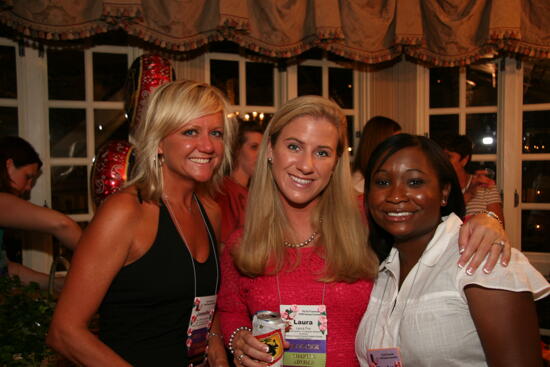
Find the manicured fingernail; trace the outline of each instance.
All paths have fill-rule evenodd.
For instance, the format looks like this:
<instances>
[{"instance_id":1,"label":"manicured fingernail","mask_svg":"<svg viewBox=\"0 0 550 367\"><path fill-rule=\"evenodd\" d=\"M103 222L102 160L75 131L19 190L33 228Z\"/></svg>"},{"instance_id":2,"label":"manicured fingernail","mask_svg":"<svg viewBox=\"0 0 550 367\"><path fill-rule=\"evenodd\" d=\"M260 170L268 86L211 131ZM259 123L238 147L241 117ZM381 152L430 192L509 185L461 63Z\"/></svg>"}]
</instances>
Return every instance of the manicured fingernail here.
<instances>
[{"instance_id":1,"label":"manicured fingernail","mask_svg":"<svg viewBox=\"0 0 550 367\"><path fill-rule=\"evenodd\" d=\"M506 266L504 267L508 266L508 263L506 261L503 261L501 262L502 266Z\"/></svg>"},{"instance_id":2,"label":"manicured fingernail","mask_svg":"<svg viewBox=\"0 0 550 367\"><path fill-rule=\"evenodd\" d=\"M269 347L265 347L265 352L269 352ZM273 357L272 356L272 358L273 358Z\"/></svg>"},{"instance_id":3,"label":"manicured fingernail","mask_svg":"<svg viewBox=\"0 0 550 367\"><path fill-rule=\"evenodd\" d=\"M463 264L457 263L458 267L462 269L464 266Z\"/></svg>"},{"instance_id":4,"label":"manicured fingernail","mask_svg":"<svg viewBox=\"0 0 550 367\"><path fill-rule=\"evenodd\" d=\"M472 275L473 273L473 268L468 268L466 271L466 272L468 275Z\"/></svg>"},{"instance_id":5,"label":"manicured fingernail","mask_svg":"<svg viewBox=\"0 0 550 367\"><path fill-rule=\"evenodd\" d=\"M275 362L274 361L274 357L272 355L271 359L271 363Z\"/></svg>"},{"instance_id":6,"label":"manicured fingernail","mask_svg":"<svg viewBox=\"0 0 550 367\"><path fill-rule=\"evenodd\" d=\"M461 254L466 250L464 248L459 248L459 253Z\"/></svg>"},{"instance_id":7,"label":"manicured fingernail","mask_svg":"<svg viewBox=\"0 0 550 367\"><path fill-rule=\"evenodd\" d=\"M489 269L485 268L483 268L483 272L486 274L490 274L491 271Z\"/></svg>"}]
</instances>

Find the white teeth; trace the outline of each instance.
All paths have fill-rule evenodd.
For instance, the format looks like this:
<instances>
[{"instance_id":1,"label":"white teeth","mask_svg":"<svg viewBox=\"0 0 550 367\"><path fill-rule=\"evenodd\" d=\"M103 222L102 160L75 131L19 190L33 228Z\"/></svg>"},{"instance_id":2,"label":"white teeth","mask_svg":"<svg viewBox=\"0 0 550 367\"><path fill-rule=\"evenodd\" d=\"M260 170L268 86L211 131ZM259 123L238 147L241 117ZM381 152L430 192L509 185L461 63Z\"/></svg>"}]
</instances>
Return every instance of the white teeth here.
<instances>
[{"instance_id":1,"label":"white teeth","mask_svg":"<svg viewBox=\"0 0 550 367\"><path fill-rule=\"evenodd\" d=\"M398 217L403 216L412 215L412 212L388 212L387 215L392 216Z\"/></svg>"},{"instance_id":2,"label":"white teeth","mask_svg":"<svg viewBox=\"0 0 550 367\"><path fill-rule=\"evenodd\" d=\"M291 175L290 178L294 181L299 184L305 185L311 183L312 181L313 180L299 178Z\"/></svg>"},{"instance_id":3,"label":"white teeth","mask_svg":"<svg viewBox=\"0 0 550 367\"><path fill-rule=\"evenodd\" d=\"M209 162L211 160L208 158L190 158L191 161L197 163L201 164L205 164Z\"/></svg>"}]
</instances>

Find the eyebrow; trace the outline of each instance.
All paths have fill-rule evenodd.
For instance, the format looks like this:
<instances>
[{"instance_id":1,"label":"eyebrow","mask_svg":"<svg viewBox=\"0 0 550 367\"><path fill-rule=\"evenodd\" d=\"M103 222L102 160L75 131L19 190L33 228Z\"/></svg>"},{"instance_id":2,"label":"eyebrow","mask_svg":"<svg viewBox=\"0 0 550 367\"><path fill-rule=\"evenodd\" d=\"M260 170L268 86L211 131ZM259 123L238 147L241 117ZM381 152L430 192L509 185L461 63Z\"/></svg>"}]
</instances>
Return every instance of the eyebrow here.
<instances>
[{"instance_id":1,"label":"eyebrow","mask_svg":"<svg viewBox=\"0 0 550 367\"><path fill-rule=\"evenodd\" d=\"M286 141L295 141L299 143L300 144L304 145L305 143L305 142L297 138L293 137L289 137L283 140ZM318 148L327 149L332 151L335 149L333 148L325 145L321 145L316 148Z\"/></svg>"},{"instance_id":2,"label":"eyebrow","mask_svg":"<svg viewBox=\"0 0 550 367\"><path fill-rule=\"evenodd\" d=\"M427 173L419 169L413 168L406 170L407 174L409 172L420 172L418 173L426 174ZM383 173L387 173L388 171L384 169L378 169L373 173L376 174L381 172Z\"/></svg>"}]
</instances>

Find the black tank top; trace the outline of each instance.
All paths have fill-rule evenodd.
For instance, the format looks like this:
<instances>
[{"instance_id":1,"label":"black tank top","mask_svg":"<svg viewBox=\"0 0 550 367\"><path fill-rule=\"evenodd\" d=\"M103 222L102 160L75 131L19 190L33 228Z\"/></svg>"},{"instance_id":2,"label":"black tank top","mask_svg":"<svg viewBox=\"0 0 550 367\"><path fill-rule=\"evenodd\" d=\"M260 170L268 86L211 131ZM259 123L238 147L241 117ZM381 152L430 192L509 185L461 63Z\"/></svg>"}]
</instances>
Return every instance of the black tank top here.
<instances>
[{"instance_id":1,"label":"black tank top","mask_svg":"<svg viewBox=\"0 0 550 367\"><path fill-rule=\"evenodd\" d=\"M187 366L187 353L186 342L188 326L195 294L195 279L192 261L196 265L196 296L216 295L219 276L219 270L216 249L215 235L203 206L195 195L210 239L210 253L204 264L194 261L171 218L164 204L160 205L157 235L151 248L139 259L133 263L123 267L115 277L99 308L100 324L99 338L122 357L134 366Z\"/></svg>"}]
</instances>

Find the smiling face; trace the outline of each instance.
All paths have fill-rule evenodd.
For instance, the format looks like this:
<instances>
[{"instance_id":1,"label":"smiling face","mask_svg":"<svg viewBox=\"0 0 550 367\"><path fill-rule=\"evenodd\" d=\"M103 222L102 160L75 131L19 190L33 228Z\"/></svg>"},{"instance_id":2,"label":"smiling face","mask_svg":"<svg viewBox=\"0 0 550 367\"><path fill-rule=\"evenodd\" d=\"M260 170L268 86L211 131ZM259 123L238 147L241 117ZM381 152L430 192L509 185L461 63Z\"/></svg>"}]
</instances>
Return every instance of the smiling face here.
<instances>
[{"instance_id":1,"label":"smiling face","mask_svg":"<svg viewBox=\"0 0 550 367\"><path fill-rule=\"evenodd\" d=\"M369 187L368 200L369 211L372 218L377 224L394 237L397 244L407 241L418 241L427 244L434 234L441 217L441 206L445 205L450 190L448 185L441 189L437 173L423 151L417 147L409 147L398 151L391 156L373 172Z\"/></svg>"},{"instance_id":2,"label":"smiling face","mask_svg":"<svg viewBox=\"0 0 550 367\"><path fill-rule=\"evenodd\" d=\"M253 176L254 172L260 145L262 138L262 134L258 132L247 132L243 135L245 136L245 141L239 150L237 157L236 168L242 169L249 177Z\"/></svg>"},{"instance_id":3,"label":"smiling face","mask_svg":"<svg viewBox=\"0 0 550 367\"><path fill-rule=\"evenodd\" d=\"M268 152L268 158L272 159L271 168L272 174L284 203L289 206L304 207L317 202L321 193L329 183L334 168L338 159L337 153L338 133L336 126L324 118L316 118L309 116L303 116L294 119L283 128L273 146L269 143Z\"/></svg>"},{"instance_id":4,"label":"smiling face","mask_svg":"<svg viewBox=\"0 0 550 367\"><path fill-rule=\"evenodd\" d=\"M9 176L11 182L11 186L17 196L23 197L29 193L35 181L38 177L40 172L40 168L38 163L34 163L16 167L12 159L7 159L6 164L7 172Z\"/></svg>"},{"instance_id":5,"label":"smiling face","mask_svg":"<svg viewBox=\"0 0 550 367\"><path fill-rule=\"evenodd\" d=\"M209 181L220 165L224 152L223 136L224 130L223 119L221 113L216 113L203 116L187 123L183 127L167 136L161 140L158 151L164 157L163 166L163 174L165 178L174 177L181 179L188 180L195 183Z\"/></svg>"}]
</instances>

